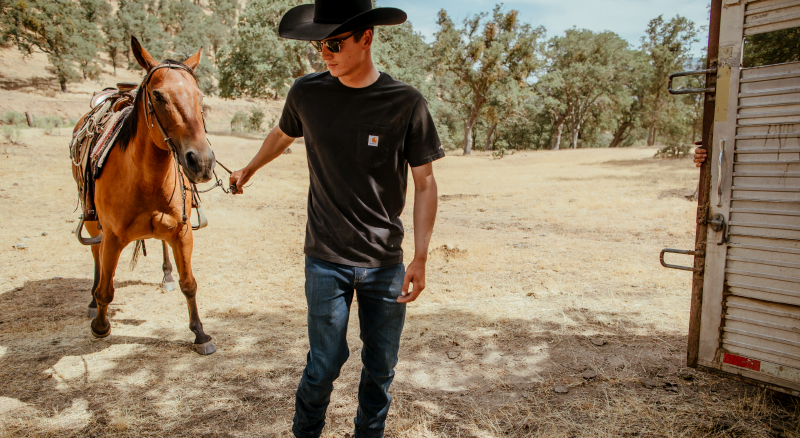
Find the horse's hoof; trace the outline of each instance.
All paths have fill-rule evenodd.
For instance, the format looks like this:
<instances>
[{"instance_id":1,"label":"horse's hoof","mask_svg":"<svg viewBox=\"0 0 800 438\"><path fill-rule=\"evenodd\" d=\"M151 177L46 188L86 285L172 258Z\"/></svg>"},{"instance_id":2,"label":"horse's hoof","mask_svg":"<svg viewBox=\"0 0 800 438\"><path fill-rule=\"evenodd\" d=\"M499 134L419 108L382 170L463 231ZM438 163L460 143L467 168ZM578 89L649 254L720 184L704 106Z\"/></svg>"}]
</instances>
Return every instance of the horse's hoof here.
<instances>
[{"instance_id":1,"label":"horse's hoof","mask_svg":"<svg viewBox=\"0 0 800 438\"><path fill-rule=\"evenodd\" d=\"M95 331L93 326L90 323L90 327L92 335L96 338L104 338L109 336L111 331L111 329L110 324L106 333L102 334Z\"/></svg>"},{"instance_id":2,"label":"horse's hoof","mask_svg":"<svg viewBox=\"0 0 800 438\"><path fill-rule=\"evenodd\" d=\"M177 283L173 281L174 282L163 282L162 285L162 290L165 292L169 292L173 291L177 289Z\"/></svg>"},{"instance_id":3,"label":"horse's hoof","mask_svg":"<svg viewBox=\"0 0 800 438\"><path fill-rule=\"evenodd\" d=\"M207 342L202 344L193 344L192 347L198 354L203 355L209 355L214 353L217 349L212 339Z\"/></svg>"},{"instance_id":4,"label":"horse's hoof","mask_svg":"<svg viewBox=\"0 0 800 438\"><path fill-rule=\"evenodd\" d=\"M97 308L93 308L89 307L87 313L87 317L91 319L93 319L97 316L98 312Z\"/></svg>"}]
</instances>

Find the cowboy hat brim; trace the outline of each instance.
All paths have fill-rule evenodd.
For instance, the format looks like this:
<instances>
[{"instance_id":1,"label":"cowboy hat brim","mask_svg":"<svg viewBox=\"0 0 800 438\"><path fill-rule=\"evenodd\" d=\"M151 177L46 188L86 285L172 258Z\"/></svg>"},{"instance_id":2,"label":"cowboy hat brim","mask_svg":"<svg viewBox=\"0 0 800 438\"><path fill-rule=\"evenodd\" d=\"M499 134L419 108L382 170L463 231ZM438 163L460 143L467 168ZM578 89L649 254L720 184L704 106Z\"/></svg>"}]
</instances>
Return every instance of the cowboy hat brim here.
<instances>
[{"instance_id":1,"label":"cowboy hat brim","mask_svg":"<svg viewBox=\"0 0 800 438\"><path fill-rule=\"evenodd\" d=\"M406 12L396 8L375 8L356 15L342 23L327 24L314 22L314 4L305 4L293 8L284 15L279 25L278 32L280 37L297 40L320 41L340 34L373 26L380 26L401 24L407 20Z\"/></svg>"}]
</instances>

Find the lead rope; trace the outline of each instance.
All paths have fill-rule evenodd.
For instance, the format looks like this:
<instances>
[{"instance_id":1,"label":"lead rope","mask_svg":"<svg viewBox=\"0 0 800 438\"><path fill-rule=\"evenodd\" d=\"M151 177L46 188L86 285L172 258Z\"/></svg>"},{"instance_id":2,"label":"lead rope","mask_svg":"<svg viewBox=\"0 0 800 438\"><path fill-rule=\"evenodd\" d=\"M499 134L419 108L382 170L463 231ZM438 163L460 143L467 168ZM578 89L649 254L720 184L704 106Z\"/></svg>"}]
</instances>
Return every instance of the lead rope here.
<instances>
[{"instance_id":1,"label":"lead rope","mask_svg":"<svg viewBox=\"0 0 800 438\"><path fill-rule=\"evenodd\" d=\"M175 161L176 171L176 178L180 177L180 186L182 201L182 223L186 224L188 217L186 211L186 191L190 190L193 200L196 199L197 205L200 206L200 201L199 194L208 192L219 186L225 194L229 194L236 193L236 186L232 184L226 189L223 181L213 172L216 180L215 184L207 190L201 191L197 189L196 184L191 184L191 188L187 188L184 183L184 176L178 155L176 147L162 126L153 107L147 87L150 77L155 70L162 68L180 68L186 70L193 76L195 75L186 68L179 64L174 64L167 62L156 67L149 72L141 86L142 90L145 94L146 104L146 122L153 128L153 119L170 150ZM207 134L207 130L205 122L204 113L201 108L201 116L205 133ZM230 174L233 174L227 167L218 161L216 161L220 166ZM205 138L211 147L211 144L207 137ZM152 115L152 119L148 116Z\"/></svg>"}]
</instances>

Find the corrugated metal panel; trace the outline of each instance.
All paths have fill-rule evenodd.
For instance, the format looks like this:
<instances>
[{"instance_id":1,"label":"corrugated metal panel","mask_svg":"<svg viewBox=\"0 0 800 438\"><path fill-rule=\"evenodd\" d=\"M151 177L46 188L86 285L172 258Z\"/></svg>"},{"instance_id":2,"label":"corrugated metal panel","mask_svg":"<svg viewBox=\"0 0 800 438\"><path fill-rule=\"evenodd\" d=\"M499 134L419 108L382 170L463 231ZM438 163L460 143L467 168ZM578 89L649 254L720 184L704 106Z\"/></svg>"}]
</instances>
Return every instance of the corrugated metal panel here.
<instances>
[{"instance_id":1,"label":"corrugated metal panel","mask_svg":"<svg viewBox=\"0 0 800 438\"><path fill-rule=\"evenodd\" d=\"M766 0L768 1L753 2L746 5L744 21L744 35L751 35L800 26L800 0L794 0L789 1L783 0Z\"/></svg>"},{"instance_id":2,"label":"corrugated metal panel","mask_svg":"<svg viewBox=\"0 0 800 438\"><path fill-rule=\"evenodd\" d=\"M721 346L724 351L752 359L800 369L800 102L800 62L741 70L734 155L725 275L726 293L724 299L721 332ZM745 33L786 22L786 14L796 9L800 15L800 1L785 2L749 2L745 19Z\"/></svg>"}]
</instances>

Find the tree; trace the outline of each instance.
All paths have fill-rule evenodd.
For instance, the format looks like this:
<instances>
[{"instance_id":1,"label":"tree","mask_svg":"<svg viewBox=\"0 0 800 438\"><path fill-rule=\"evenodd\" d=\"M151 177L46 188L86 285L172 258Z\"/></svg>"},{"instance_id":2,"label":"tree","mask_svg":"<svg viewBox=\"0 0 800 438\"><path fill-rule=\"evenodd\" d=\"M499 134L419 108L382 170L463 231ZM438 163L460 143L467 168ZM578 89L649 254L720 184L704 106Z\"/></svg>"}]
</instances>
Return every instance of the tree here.
<instances>
[{"instance_id":1,"label":"tree","mask_svg":"<svg viewBox=\"0 0 800 438\"><path fill-rule=\"evenodd\" d=\"M488 151L492 150L495 138L498 127L505 123L513 122L517 117L522 117L522 101L530 96L530 88L527 83L523 82L519 83L511 78L506 78L494 87L488 97L483 114L487 122L486 135L483 151Z\"/></svg>"},{"instance_id":2,"label":"tree","mask_svg":"<svg viewBox=\"0 0 800 438\"><path fill-rule=\"evenodd\" d=\"M396 79L412 85L423 93L428 99L435 96L435 84L427 78L433 66L430 47L419 33L415 32L410 22L406 22L400 25L375 28L372 49L372 58L377 69L387 73Z\"/></svg>"},{"instance_id":3,"label":"tree","mask_svg":"<svg viewBox=\"0 0 800 438\"><path fill-rule=\"evenodd\" d=\"M210 49L214 59L214 64L218 66L219 62L219 52L221 48L227 44L235 35L239 5L238 0L211 0L209 6L212 12L212 15L206 17L204 25L208 39L210 43Z\"/></svg>"},{"instance_id":4,"label":"tree","mask_svg":"<svg viewBox=\"0 0 800 438\"><path fill-rule=\"evenodd\" d=\"M104 39L99 30L99 24L104 16L110 15L111 11L111 6L104 0L79 0L80 12L82 16L83 20L73 37L74 41L74 48L71 54L72 59L79 65L84 80L89 79L98 79L102 71L102 66L97 54L102 48L104 44Z\"/></svg>"},{"instance_id":5,"label":"tree","mask_svg":"<svg viewBox=\"0 0 800 438\"><path fill-rule=\"evenodd\" d=\"M608 116L608 127L612 134L612 139L608 147L611 148L618 147L628 144L632 133L636 127L640 126L646 90L649 65L643 52L638 50L630 52L627 63L622 66L619 76L620 88L609 96Z\"/></svg>"},{"instance_id":6,"label":"tree","mask_svg":"<svg viewBox=\"0 0 800 438\"><path fill-rule=\"evenodd\" d=\"M162 59L171 42L171 38L163 29L158 18L160 4L155 0L119 0L119 8L116 15L123 32L123 42L130 41L131 36L136 36L142 44L155 59ZM128 68L137 68L138 64L132 57L131 48L126 44L123 49L128 61Z\"/></svg>"},{"instance_id":7,"label":"tree","mask_svg":"<svg viewBox=\"0 0 800 438\"><path fill-rule=\"evenodd\" d=\"M69 0L19 0L13 3L9 2L0 4L2 14L0 18L3 41L13 41L22 52L29 55L37 50L45 53L58 80L62 92L67 92L66 83L80 79L82 71L86 76L95 74L98 70L96 54L99 35L94 24L86 19L91 16L91 11L87 10L84 3L79 3Z\"/></svg>"},{"instance_id":8,"label":"tree","mask_svg":"<svg viewBox=\"0 0 800 438\"><path fill-rule=\"evenodd\" d=\"M105 36L103 44L103 49L109 57L112 65L114 75L116 76L119 56L126 51L126 42L124 32L115 16L109 13L104 16L100 22L101 29Z\"/></svg>"},{"instance_id":9,"label":"tree","mask_svg":"<svg viewBox=\"0 0 800 438\"><path fill-rule=\"evenodd\" d=\"M544 33L543 27L535 28L519 22L517 11L502 12L501 5L496 5L489 19L485 13L475 15L464 20L463 27L457 28L444 10L439 11L438 28L433 45L436 72L444 85L440 97L445 100L461 107L465 113L464 132L464 154L471 154L473 142L473 128L478 121L482 110L489 100L494 88L508 78L518 82L527 80L538 66L537 54L539 47L538 40Z\"/></svg>"},{"instance_id":10,"label":"tree","mask_svg":"<svg viewBox=\"0 0 800 438\"><path fill-rule=\"evenodd\" d=\"M237 98L243 96L259 97L264 98L285 95L291 83L290 79L300 77L312 71L322 71L324 64L320 65L320 58L308 42L283 39L278 37L277 32L278 25L283 14L292 7L301 4L304 0L252 0L245 8L240 16L235 39L227 46L220 50L220 96L228 98Z\"/></svg>"},{"instance_id":11,"label":"tree","mask_svg":"<svg viewBox=\"0 0 800 438\"><path fill-rule=\"evenodd\" d=\"M577 148L580 131L587 118L601 101L610 99L611 95L622 92L622 85L620 81L626 71L625 67L629 53L627 42L614 33L609 31L598 33L589 30L572 28L566 31L563 36L556 36L549 41L546 53L548 65L536 89L548 95L546 103L550 111L554 127L551 149L556 150L560 147L561 134L565 123L569 120L571 131L571 148Z\"/></svg>"},{"instance_id":12,"label":"tree","mask_svg":"<svg viewBox=\"0 0 800 438\"><path fill-rule=\"evenodd\" d=\"M744 42L742 67L752 67L773 64L800 61L800 27L785 29L759 34L746 36Z\"/></svg>"},{"instance_id":13,"label":"tree","mask_svg":"<svg viewBox=\"0 0 800 438\"><path fill-rule=\"evenodd\" d=\"M642 37L642 50L647 56L650 67L650 71L644 105L648 114L645 121L649 129L647 145L651 146L655 144L658 131L660 125L669 121L668 109L675 101L667 94L667 83L669 74L682 70L689 62L691 45L698 41L697 36L698 31L693 22L679 15L666 22L661 15L650 21L646 29L646 35Z\"/></svg>"}]
</instances>

